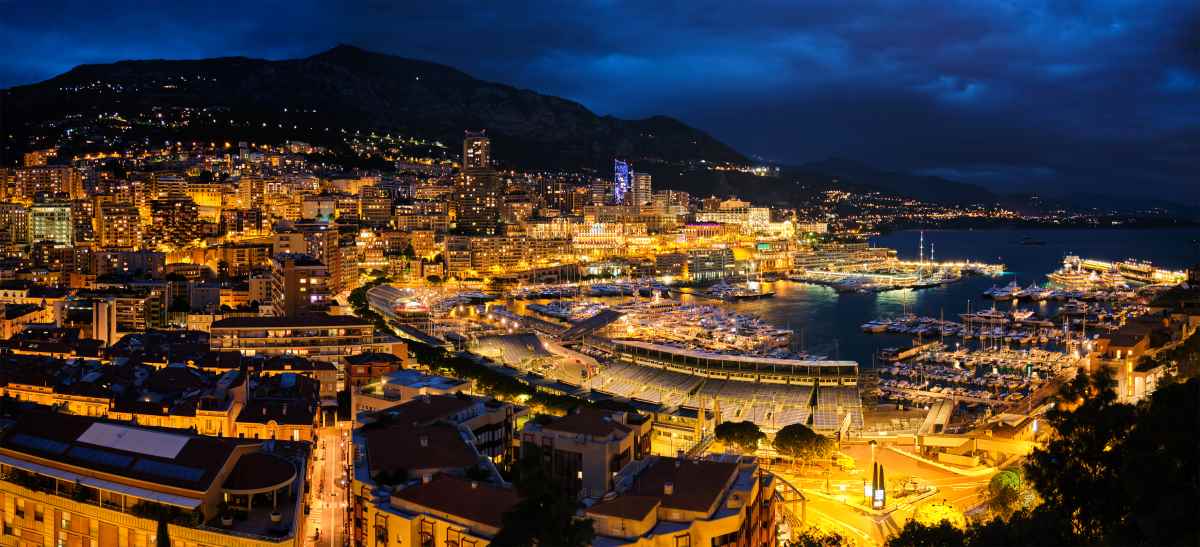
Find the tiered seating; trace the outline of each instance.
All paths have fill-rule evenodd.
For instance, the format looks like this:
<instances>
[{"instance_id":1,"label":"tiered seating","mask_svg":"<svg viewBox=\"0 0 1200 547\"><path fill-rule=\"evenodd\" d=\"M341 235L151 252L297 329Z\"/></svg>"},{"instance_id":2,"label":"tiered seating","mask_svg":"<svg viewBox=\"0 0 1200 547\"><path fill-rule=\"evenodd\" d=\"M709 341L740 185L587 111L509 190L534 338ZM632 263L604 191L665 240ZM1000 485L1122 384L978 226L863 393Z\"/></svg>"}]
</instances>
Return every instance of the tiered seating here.
<instances>
[{"instance_id":1,"label":"tiered seating","mask_svg":"<svg viewBox=\"0 0 1200 547\"><path fill-rule=\"evenodd\" d=\"M720 404L723 420L738 421L751 421L764 428L775 429L794 423L808 423L812 411L810 407L813 387L800 385L766 384L728 380L707 379L676 372L618 362L605 366L600 373L587 381L583 387L619 396L639 399L669 406L674 405L713 408L714 399ZM819 387L817 405L812 417L812 427L825 432L839 429L846 414L850 413L852 429L861 429L863 425L861 402L856 387Z\"/></svg>"},{"instance_id":2,"label":"tiered seating","mask_svg":"<svg viewBox=\"0 0 1200 547\"><path fill-rule=\"evenodd\" d=\"M488 336L480 337L476 342L476 350L479 354L495 358L506 364L517 365L539 358L549 357L553 355L544 346L539 338L531 333Z\"/></svg>"}]
</instances>

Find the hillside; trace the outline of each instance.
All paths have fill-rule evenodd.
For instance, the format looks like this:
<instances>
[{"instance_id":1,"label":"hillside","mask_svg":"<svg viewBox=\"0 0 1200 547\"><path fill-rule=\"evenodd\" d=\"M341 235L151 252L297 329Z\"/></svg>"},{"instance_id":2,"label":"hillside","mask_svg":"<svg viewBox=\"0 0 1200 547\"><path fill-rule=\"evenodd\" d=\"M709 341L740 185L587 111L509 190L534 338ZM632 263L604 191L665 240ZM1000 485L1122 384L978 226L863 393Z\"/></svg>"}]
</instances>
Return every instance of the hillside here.
<instances>
[{"instance_id":1,"label":"hillside","mask_svg":"<svg viewBox=\"0 0 1200 547\"><path fill-rule=\"evenodd\" d=\"M595 114L576 102L478 79L448 66L366 51L352 46L341 46L305 59L272 61L239 57L186 61L124 61L110 64L84 65L44 82L4 90L2 117L14 151L45 144L65 144L65 148L90 151L137 141L294 138L329 145L341 144L339 129L392 132L443 143L455 151L465 129L485 129L493 138L496 158L526 168L604 167L616 156L673 163L695 161L746 163L744 156L708 135L667 116L629 121ZM52 141L68 125L74 138L65 143Z\"/></svg>"}]
</instances>

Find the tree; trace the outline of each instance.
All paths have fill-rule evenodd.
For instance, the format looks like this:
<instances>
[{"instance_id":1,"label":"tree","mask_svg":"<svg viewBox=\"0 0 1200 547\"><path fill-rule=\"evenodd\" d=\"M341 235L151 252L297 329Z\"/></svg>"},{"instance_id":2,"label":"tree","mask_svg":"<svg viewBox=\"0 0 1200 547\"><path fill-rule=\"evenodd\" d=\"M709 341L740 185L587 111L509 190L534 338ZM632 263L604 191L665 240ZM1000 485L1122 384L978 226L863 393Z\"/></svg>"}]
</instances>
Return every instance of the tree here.
<instances>
[{"instance_id":1,"label":"tree","mask_svg":"<svg viewBox=\"0 0 1200 547\"><path fill-rule=\"evenodd\" d=\"M1006 518L1012 514L1020 500L1020 492L1022 487L1020 475L1011 470L1004 470L992 477L988 487L990 496L989 505L993 513Z\"/></svg>"},{"instance_id":2,"label":"tree","mask_svg":"<svg viewBox=\"0 0 1200 547\"><path fill-rule=\"evenodd\" d=\"M499 547L540 545L544 546L583 547L590 545L595 533L591 519L579 519L574 516L579 502L570 498L555 479L550 476L542 463L541 449L535 446L528 446L523 449L524 453L515 470L514 483L522 499L504 515L502 527L490 544Z\"/></svg>"},{"instance_id":3,"label":"tree","mask_svg":"<svg viewBox=\"0 0 1200 547\"><path fill-rule=\"evenodd\" d=\"M1137 416L1135 407L1118 403L1113 389L1115 382L1105 368L1093 376L1083 371L1061 389L1058 403L1045 416L1058 435L1042 449L1035 449L1026 464L1026 476L1044 499L1046 507L1059 513L1072 516L1076 528L1088 542L1099 542L1101 538L1110 536L1128 511L1127 502L1112 489L1122 481L1120 460L1124 455L1116 446L1136 423Z\"/></svg>"},{"instance_id":4,"label":"tree","mask_svg":"<svg viewBox=\"0 0 1200 547\"><path fill-rule=\"evenodd\" d=\"M767 436L761 431L757 425L752 422L746 421L734 422L726 421L718 425L715 430L716 439L727 445L735 446L743 453L754 453L757 449L759 441Z\"/></svg>"},{"instance_id":5,"label":"tree","mask_svg":"<svg viewBox=\"0 0 1200 547\"><path fill-rule=\"evenodd\" d=\"M835 532L827 532L811 526L795 532L792 541L788 543L788 547L838 547L849 544L846 538Z\"/></svg>"},{"instance_id":6,"label":"tree","mask_svg":"<svg viewBox=\"0 0 1200 547\"><path fill-rule=\"evenodd\" d=\"M776 433L772 446L781 454L792 459L794 462L799 461L804 467L811 461L827 456L833 450L833 443L829 438L819 434L802 424L797 423L786 426Z\"/></svg>"},{"instance_id":7,"label":"tree","mask_svg":"<svg viewBox=\"0 0 1200 547\"><path fill-rule=\"evenodd\" d=\"M1195 525L1195 500L1200 499L1200 455L1196 452L1197 418L1200 413L1200 379L1159 387L1148 400L1136 406L1119 403L1111 388L1114 384L1111 374L1103 370L1093 375L1081 373L1061 389L1055 406L1045 417L1058 435L1043 448L1035 449L1024 467L1025 481L1016 473L1002 472L993 479L988 488L1000 505L1006 505L1005 492L1021 492L1027 483L1044 501L1036 508L1006 507L1012 514L971 525L961 532L946 524L933 526L913 521L887 543L893 547L936 545L1200 545L1200 530Z\"/></svg>"}]
</instances>

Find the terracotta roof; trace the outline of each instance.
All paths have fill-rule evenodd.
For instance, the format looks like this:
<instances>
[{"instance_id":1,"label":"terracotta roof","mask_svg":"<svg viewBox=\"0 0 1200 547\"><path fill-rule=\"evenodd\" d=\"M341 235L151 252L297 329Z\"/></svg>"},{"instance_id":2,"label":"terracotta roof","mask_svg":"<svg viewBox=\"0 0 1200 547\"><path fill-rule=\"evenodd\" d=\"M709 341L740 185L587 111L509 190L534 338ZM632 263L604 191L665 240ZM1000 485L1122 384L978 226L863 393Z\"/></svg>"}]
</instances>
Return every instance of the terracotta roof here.
<instances>
[{"instance_id":1,"label":"terracotta roof","mask_svg":"<svg viewBox=\"0 0 1200 547\"><path fill-rule=\"evenodd\" d=\"M546 430L558 431L573 434L579 434L600 437L605 437L613 433L628 433L631 428L617 421L613 413L600 410L581 408L542 427Z\"/></svg>"},{"instance_id":2,"label":"terracotta roof","mask_svg":"<svg viewBox=\"0 0 1200 547\"><path fill-rule=\"evenodd\" d=\"M644 469L637 477L628 494L655 497L661 500L663 507L688 511L706 512L713 508L723 495L727 486L735 479L739 465L735 462L721 462L705 460L678 460L674 458L663 458ZM664 487L667 482L672 484L672 494L665 494Z\"/></svg>"},{"instance_id":3,"label":"terracotta roof","mask_svg":"<svg viewBox=\"0 0 1200 547\"><path fill-rule=\"evenodd\" d=\"M413 423L422 424L445 418L462 411L476 404L476 400L469 397L462 397L455 395L430 395L421 397L383 411L395 423L402 423L409 424Z\"/></svg>"},{"instance_id":4,"label":"terracotta roof","mask_svg":"<svg viewBox=\"0 0 1200 547\"><path fill-rule=\"evenodd\" d=\"M257 490L282 485L296 476L296 468L291 462L275 455L263 452L256 452L241 456L221 487L227 490Z\"/></svg>"},{"instance_id":5,"label":"terracotta roof","mask_svg":"<svg viewBox=\"0 0 1200 547\"><path fill-rule=\"evenodd\" d=\"M450 515L498 528L503 525L503 515L513 507L520 499L514 490L443 474L439 474L429 482L416 485L394 493L393 497L398 498L413 504Z\"/></svg>"},{"instance_id":6,"label":"terracotta roof","mask_svg":"<svg viewBox=\"0 0 1200 547\"><path fill-rule=\"evenodd\" d=\"M348 364L356 365L377 364L397 364L403 361L397 356L389 353L373 352L368 352L344 357L344 361Z\"/></svg>"},{"instance_id":7,"label":"terracotta roof","mask_svg":"<svg viewBox=\"0 0 1200 547\"><path fill-rule=\"evenodd\" d=\"M316 414L312 404L303 400L250 399L235 420L241 423L258 423L265 424L272 421L282 425L313 425Z\"/></svg>"},{"instance_id":8,"label":"terracotta roof","mask_svg":"<svg viewBox=\"0 0 1200 547\"><path fill-rule=\"evenodd\" d=\"M388 427L373 428L366 431L368 470L372 476L381 471L393 472L398 470L411 471L425 469L453 468L457 469L468 468L478 463L479 454L462 438L456 426L446 424L436 424L427 426L396 425Z\"/></svg>"},{"instance_id":9,"label":"terracotta roof","mask_svg":"<svg viewBox=\"0 0 1200 547\"><path fill-rule=\"evenodd\" d=\"M616 498L598 503L585 511L590 514L615 517L632 520L642 520L649 514L657 509L661 503L659 498L651 496L629 495L615 497Z\"/></svg>"}]
</instances>

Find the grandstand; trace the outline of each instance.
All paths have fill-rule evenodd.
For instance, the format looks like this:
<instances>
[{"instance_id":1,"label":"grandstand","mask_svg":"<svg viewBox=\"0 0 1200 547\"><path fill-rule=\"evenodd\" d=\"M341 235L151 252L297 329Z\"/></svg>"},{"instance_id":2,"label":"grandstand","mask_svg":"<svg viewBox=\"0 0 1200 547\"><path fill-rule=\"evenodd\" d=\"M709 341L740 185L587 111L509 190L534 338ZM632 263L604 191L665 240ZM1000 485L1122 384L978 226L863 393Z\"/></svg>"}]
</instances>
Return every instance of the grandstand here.
<instances>
[{"instance_id":1,"label":"grandstand","mask_svg":"<svg viewBox=\"0 0 1200 547\"><path fill-rule=\"evenodd\" d=\"M861 404L856 386L821 386L778 384L719 379L617 361L604 366L597 375L584 382L583 387L599 393L671 406L694 408L720 408L723 420L752 421L765 430L772 431L794 423L810 424L816 430L829 432L840 429L846 415L850 414L851 430L860 430L863 422ZM817 392L816 402L812 399L814 388Z\"/></svg>"},{"instance_id":2,"label":"grandstand","mask_svg":"<svg viewBox=\"0 0 1200 547\"><path fill-rule=\"evenodd\" d=\"M544 346L539 338L534 333L517 333L519 334L481 336L476 339L472 348L474 352L507 364L517 365L539 359L554 356Z\"/></svg>"}]
</instances>

